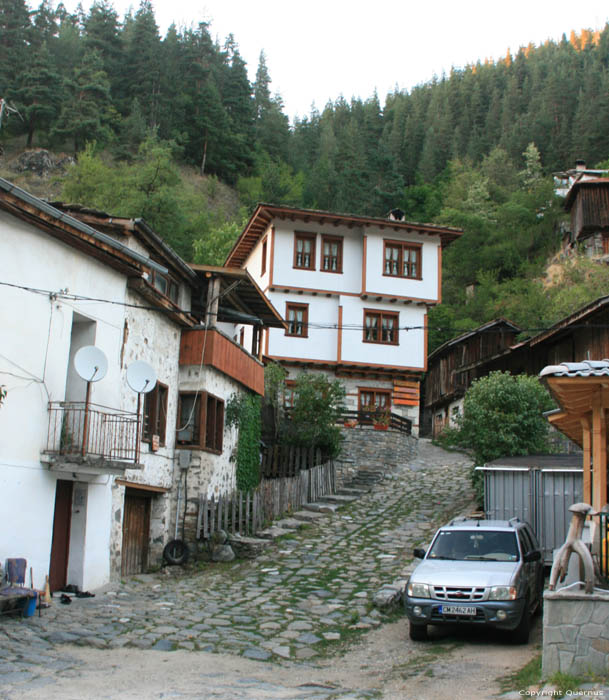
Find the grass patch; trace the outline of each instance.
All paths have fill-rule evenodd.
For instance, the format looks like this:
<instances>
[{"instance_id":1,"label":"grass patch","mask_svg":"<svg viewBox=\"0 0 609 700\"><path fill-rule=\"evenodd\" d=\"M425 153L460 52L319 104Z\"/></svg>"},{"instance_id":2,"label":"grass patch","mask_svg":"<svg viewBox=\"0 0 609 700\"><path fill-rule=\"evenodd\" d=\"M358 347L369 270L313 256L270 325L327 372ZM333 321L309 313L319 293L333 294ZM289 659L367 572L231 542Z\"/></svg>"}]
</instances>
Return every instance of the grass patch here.
<instances>
[{"instance_id":1,"label":"grass patch","mask_svg":"<svg viewBox=\"0 0 609 700\"><path fill-rule=\"evenodd\" d=\"M450 654L456 649L465 643L458 640L447 644L435 644L427 646L423 652L410 658L405 664L396 666L394 670L398 672L403 679L407 679L422 673L429 677L433 677L434 671L429 666L442 657Z\"/></svg>"},{"instance_id":2,"label":"grass patch","mask_svg":"<svg viewBox=\"0 0 609 700\"><path fill-rule=\"evenodd\" d=\"M530 686L541 683L541 673L542 655L538 654L532 659L521 669L499 679L499 682L502 692L507 692L513 690L519 691L524 690Z\"/></svg>"}]
</instances>

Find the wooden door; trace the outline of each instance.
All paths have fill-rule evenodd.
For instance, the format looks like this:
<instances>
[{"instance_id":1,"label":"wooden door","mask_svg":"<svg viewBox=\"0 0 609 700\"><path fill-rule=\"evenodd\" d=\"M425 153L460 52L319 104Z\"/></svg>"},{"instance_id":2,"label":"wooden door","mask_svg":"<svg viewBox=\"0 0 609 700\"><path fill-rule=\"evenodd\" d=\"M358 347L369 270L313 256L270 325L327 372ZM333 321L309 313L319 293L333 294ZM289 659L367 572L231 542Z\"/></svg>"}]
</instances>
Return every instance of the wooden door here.
<instances>
[{"instance_id":1,"label":"wooden door","mask_svg":"<svg viewBox=\"0 0 609 700\"><path fill-rule=\"evenodd\" d=\"M121 574L126 575L142 573L146 570L148 557L151 497L128 489L125 494L123 527Z\"/></svg>"},{"instance_id":2,"label":"wooden door","mask_svg":"<svg viewBox=\"0 0 609 700\"><path fill-rule=\"evenodd\" d=\"M49 584L52 592L62 589L67 583L67 571L69 555L69 549L72 505L73 481L57 480L56 489L53 529L49 574Z\"/></svg>"}]
</instances>

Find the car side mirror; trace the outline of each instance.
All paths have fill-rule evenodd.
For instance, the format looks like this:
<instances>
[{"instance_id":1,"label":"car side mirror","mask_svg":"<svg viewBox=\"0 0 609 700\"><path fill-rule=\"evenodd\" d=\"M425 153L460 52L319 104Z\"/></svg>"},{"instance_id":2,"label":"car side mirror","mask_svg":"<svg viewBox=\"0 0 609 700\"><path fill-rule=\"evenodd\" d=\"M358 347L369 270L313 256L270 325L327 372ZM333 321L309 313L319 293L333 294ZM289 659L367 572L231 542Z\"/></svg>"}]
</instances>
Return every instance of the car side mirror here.
<instances>
[{"instance_id":1,"label":"car side mirror","mask_svg":"<svg viewBox=\"0 0 609 700\"><path fill-rule=\"evenodd\" d=\"M413 556L417 558L422 559L424 558L426 554L426 550L422 548L415 548L413 551Z\"/></svg>"},{"instance_id":2,"label":"car side mirror","mask_svg":"<svg viewBox=\"0 0 609 700\"><path fill-rule=\"evenodd\" d=\"M524 555L523 559L525 563L528 563L538 561L541 559L541 552L538 550L532 550Z\"/></svg>"}]
</instances>

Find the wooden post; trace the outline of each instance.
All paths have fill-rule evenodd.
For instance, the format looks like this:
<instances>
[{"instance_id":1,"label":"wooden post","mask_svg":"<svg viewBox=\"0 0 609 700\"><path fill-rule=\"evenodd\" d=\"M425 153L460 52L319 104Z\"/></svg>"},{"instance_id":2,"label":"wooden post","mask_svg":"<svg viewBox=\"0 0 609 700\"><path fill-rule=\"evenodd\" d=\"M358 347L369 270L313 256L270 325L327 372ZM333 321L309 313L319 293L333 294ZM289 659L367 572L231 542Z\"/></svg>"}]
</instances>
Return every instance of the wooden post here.
<instances>
[{"instance_id":1,"label":"wooden post","mask_svg":"<svg viewBox=\"0 0 609 700\"><path fill-rule=\"evenodd\" d=\"M582 498L585 503L592 503L592 493L591 489L592 485L591 438L591 420L589 414L581 419L583 440L582 441L583 454L582 467L583 475Z\"/></svg>"},{"instance_id":2,"label":"wooden post","mask_svg":"<svg viewBox=\"0 0 609 700\"><path fill-rule=\"evenodd\" d=\"M600 391L594 401L593 405L592 428L592 451L593 465L592 498L591 503L594 510L599 511L606 502L607 476L607 442L606 429L605 410L602 405Z\"/></svg>"}]
</instances>

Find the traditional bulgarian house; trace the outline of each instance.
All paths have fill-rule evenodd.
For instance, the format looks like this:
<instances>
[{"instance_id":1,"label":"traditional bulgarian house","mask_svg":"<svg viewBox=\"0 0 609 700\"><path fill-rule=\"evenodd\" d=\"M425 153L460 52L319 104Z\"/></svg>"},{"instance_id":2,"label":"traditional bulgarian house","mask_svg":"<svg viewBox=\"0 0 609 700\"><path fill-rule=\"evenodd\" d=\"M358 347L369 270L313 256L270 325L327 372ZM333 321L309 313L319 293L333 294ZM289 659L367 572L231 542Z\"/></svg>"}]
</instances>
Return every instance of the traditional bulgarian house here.
<instances>
[{"instance_id":1,"label":"traditional bulgarian house","mask_svg":"<svg viewBox=\"0 0 609 700\"><path fill-rule=\"evenodd\" d=\"M385 219L259 204L228 257L225 265L245 268L287 320L286 329L272 328L263 334L264 357L279 362L286 368L290 380L303 370L323 372L345 383L348 409L391 411L412 421L414 434L418 429L420 380L426 369L427 309L440 301L442 249L462 234L458 229L405 222L401 210L395 210ZM242 342L250 342L245 328Z\"/></svg>"},{"instance_id":2,"label":"traditional bulgarian house","mask_svg":"<svg viewBox=\"0 0 609 700\"><path fill-rule=\"evenodd\" d=\"M0 495L4 526L0 535L0 561L13 556L26 557L34 573L34 586L41 588L48 573L53 591L69 584L91 590L121 575L139 572L160 559L164 546L187 516L186 482L195 493L233 488L235 466L230 460L237 436L224 422L224 405L233 392L248 391L262 392L262 362L234 341L236 313L241 326L250 321L259 330L268 322L282 327L279 315L244 270L193 269L177 256L142 220L123 219L76 207L51 205L0 179L0 247L3 266L0 275L0 315L3 341L0 357L0 385L6 393L0 405ZM154 388L134 384L132 368L145 366L154 374Z\"/></svg>"}]
</instances>

